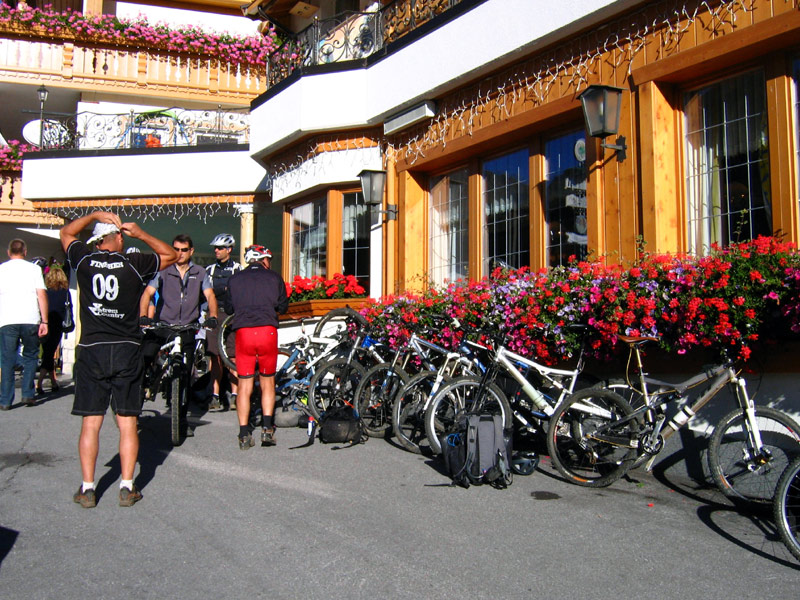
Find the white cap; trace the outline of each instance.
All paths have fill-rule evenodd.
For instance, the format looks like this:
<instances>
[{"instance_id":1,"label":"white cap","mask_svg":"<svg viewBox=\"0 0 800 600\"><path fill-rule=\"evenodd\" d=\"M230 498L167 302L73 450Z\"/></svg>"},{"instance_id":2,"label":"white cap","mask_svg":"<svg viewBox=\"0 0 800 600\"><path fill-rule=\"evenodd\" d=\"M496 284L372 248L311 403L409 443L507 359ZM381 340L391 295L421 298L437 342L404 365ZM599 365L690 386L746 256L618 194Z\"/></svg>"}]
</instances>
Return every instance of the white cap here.
<instances>
[{"instance_id":1,"label":"white cap","mask_svg":"<svg viewBox=\"0 0 800 600\"><path fill-rule=\"evenodd\" d=\"M100 222L95 224L92 237L87 242L87 244L95 243L103 239L107 235L120 232L120 229L112 223Z\"/></svg>"}]
</instances>

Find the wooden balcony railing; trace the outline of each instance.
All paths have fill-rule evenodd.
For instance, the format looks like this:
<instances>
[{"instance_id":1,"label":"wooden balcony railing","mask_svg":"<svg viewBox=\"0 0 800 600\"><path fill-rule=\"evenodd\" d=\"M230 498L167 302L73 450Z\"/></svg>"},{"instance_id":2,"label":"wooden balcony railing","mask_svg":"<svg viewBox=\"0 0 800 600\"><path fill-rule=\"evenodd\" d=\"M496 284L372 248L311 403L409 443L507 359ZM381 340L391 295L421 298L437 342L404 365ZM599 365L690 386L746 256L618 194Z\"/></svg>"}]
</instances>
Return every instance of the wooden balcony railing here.
<instances>
[{"instance_id":1,"label":"wooden balcony railing","mask_svg":"<svg viewBox=\"0 0 800 600\"><path fill-rule=\"evenodd\" d=\"M266 67L249 65L230 65L212 57L171 52L153 47L146 48L87 42L48 34L44 31L33 34L12 24L0 24L0 82L31 83L51 82L59 87L161 98L191 99L244 106L266 89Z\"/></svg>"},{"instance_id":2,"label":"wooden balcony railing","mask_svg":"<svg viewBox=\"0 0 800 600\"><path fill-rule=\"evenodd\" d=\"M32 203L23 198L21 192L21 173L17 171L0 171L0 223L25 223L33 225L50 225L59 226L63 225L63 220L55 215L46 212L35 210Z\"/></svg>"}]
</instances>

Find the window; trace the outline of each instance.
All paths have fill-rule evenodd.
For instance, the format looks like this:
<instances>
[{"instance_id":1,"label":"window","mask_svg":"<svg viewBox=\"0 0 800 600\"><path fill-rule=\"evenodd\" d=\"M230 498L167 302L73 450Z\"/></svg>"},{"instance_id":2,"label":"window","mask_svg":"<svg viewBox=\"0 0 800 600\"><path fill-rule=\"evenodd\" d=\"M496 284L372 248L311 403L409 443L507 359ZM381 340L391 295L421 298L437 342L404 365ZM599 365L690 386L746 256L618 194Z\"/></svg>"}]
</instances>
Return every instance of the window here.
<instances>
[{"instance_id":1,"label":"window","mask_svg":"<svg viewBox=\"0 0 800 600\"><path fill-rule=\"evenodd\" d=\"M723 245L771 234L770 176L764 74L758 70L685 94L684 105L686 128L686 186L689 251L704 254L712 243Z\"/></svg>"},{"instance_id":2,"label":"window","mask_svg":"<svg viewBox=\"0 0 800 600\"><path fill-rule=\"evenodd\" d=\"M346 275L352 275L358 278L359 282L365 289L369 289L370 255L370 214L362 194L358 193L344 193L343 198L343 228L342 232L343 240L342 273Z\"/></svg>"},{"instance_id":3,"label":"window","mask_svg":"<svg viewBox=\"0 0 800 600\"><path fill-rule=\"evenodd\" d=\"M793 62L794 99L795 105L795 145L797 156L797 170L800 174L800 59L795 59ZM797 185L797 189L800 189L800 180Z\"/></svg>"},{"instance_id":4,"label":"window","mask_svg":"<svg viewBox=\"0 0 800 600\"><path fill-rule=\"evenodd\" d=\"M291 208L291 276L311 277L316 276L326 277L327 259L327 200L323 198Z\"/></svg>"},{"instance_id":5,"label":"window","mask_svg":"<svg viewBox=\"0 0 800 600\"><path fill-rule=\"evenodd\" d=\"M430 228L429 232L430 244L429 275L433 283L440 285L468 276L468 169L462 169L433 179L431 187L430 218Z\"/></svg>"},{"instance_id":6,"label":"window","mask_svg":"<svg viewBox=\"0 0 800 600\"><path fill-rule=\"evenodd\" d=\"M583 131L576 131L545 142L545 215L547 231L546 246L547 266L566 265L572 258L580 260L587 256L586 183L587 175L585 160L585 140Z\"/></svg>"},{"instance_id":7,"label":"window","mask_svg":"<svg viewBox=\"0 0 800 600\"><path fill-rule=\"evenodd\" d=\"M522 150L486 161L482 167L483 187L484 231L484 272L491 271L499 260L515 268L530 265L529 218L529 167L527 150Z\"/></svg>"}]
</instances>

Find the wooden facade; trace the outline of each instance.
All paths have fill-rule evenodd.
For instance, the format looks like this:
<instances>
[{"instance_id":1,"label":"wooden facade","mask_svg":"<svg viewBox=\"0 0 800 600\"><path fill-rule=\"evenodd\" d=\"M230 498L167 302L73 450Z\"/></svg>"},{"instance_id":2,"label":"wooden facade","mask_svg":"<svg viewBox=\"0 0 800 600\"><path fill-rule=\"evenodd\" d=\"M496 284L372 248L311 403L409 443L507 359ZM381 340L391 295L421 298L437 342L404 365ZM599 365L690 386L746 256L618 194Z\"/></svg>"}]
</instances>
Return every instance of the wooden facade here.
<instances>
[{"instance_id":1,"label":"wooden facade","mask_svg":"<svg viewBox=\"0 0 800 600\"><path fill-rule=\"evenodd\" d=\"M603 25L546 48L499 72L487 73L471 84L438 99L439 115L427 123L389 139L387 164L394 165L394 182L388 193L401 206L395 251L398 289L413 287L429 271L428 194L430 177L460 166L469 169L469 273L474 279L484 274L481 262L482 233L480 161L504 151L527 147L529 155L530 241L531 268L547 267L543 241L546 229L543 205L543 144L546 137L566 129L583 129L583 117L577 95L591 83L623 87L620 133L628 140L627 158L620 162L596 140L587 139L588 178L586 191L589 250L592 255L623 261L634 260L643 239L649 252L683 252L688 250L683 186L684 174L682 92L753 68L766 72L773 231L799 241L796 128L791 62L800 54L800 13L797 0L754 0L750 2L676 2L672 0L650 3Z\"/></svg>"}]
</instances>

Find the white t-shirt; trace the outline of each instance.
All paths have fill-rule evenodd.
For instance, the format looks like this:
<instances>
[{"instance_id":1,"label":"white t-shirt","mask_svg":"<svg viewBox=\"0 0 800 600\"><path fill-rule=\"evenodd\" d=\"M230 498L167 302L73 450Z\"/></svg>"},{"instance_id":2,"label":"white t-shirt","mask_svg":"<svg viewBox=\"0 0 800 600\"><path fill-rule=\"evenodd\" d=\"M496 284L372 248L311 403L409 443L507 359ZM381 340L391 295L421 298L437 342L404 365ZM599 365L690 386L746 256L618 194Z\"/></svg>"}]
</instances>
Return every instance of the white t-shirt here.
<instances>
[{"instance_id":1,"label":"white t-shirt","mask_svg":"<svg viewBox=\"0 0 800 600\"><path fill-rule=\"evenodd\" d=\"M12 324L37 324L41 321L37 294L38 289L46 289L40 267L23 259L10 259L0 265L0 326Z\"/></svg>"}]
</instances>

